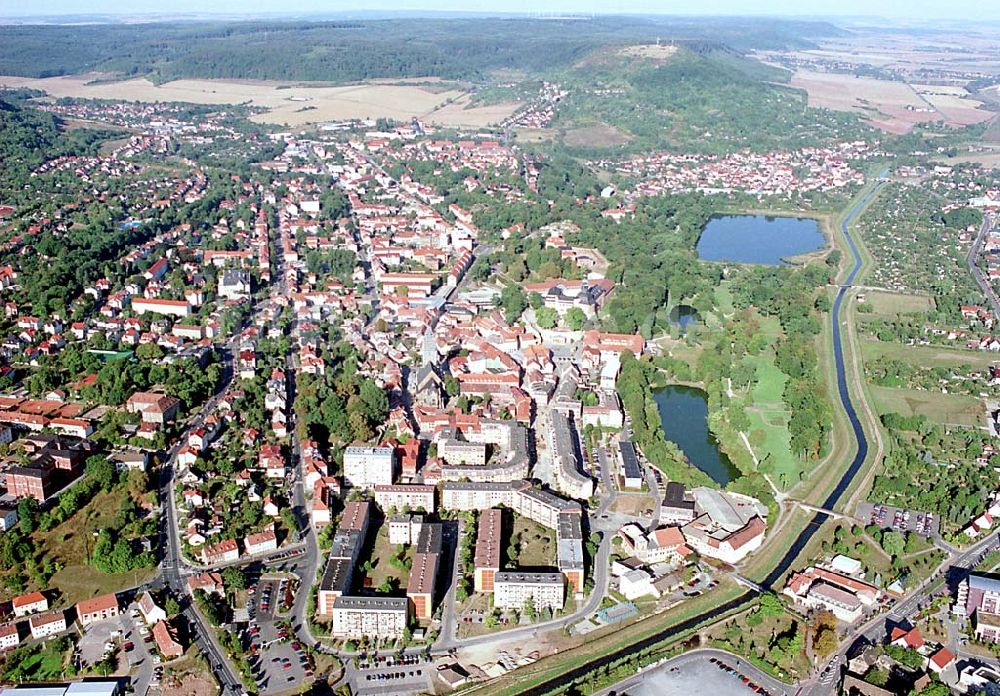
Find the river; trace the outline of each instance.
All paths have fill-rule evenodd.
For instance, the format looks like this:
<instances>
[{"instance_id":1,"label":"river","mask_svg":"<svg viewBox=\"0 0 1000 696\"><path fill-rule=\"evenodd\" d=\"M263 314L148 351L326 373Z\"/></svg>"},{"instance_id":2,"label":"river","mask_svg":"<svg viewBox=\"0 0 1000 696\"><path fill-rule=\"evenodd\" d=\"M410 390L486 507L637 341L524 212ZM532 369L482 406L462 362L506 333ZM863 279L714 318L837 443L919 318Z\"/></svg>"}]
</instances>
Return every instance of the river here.
<instances>
[{"instance_id":1,"label":"river","mask_svg":"<svg viewBox=\"0 0 1000 696\"><path fill-rule=\"evenodd\" d=\"M823 507L829 509L838 502L859 472L867 456L869 444L850 396L847 384L840 327L842 300L861 269L862 262L859 251L849 231L849 226L884 184L880 181L874 188L852 206L840 227L851 253L854 264L837 295L830 314L839 400L848 418L857 443L857 451L844 475L823 503ZM650 648L671 637L696 628L709 621L747 603L755 593L749 591L708 611L685 620L658 633L640 640L626 647L567 670L548 682L526 689L521 693L533 696L540 696L557 687L583 677L628 655ZM789 569L803 549L829 517L826 513L816 513L795 539L788 550L762 584L769 588Z\"/></svg>"}]
</instances>

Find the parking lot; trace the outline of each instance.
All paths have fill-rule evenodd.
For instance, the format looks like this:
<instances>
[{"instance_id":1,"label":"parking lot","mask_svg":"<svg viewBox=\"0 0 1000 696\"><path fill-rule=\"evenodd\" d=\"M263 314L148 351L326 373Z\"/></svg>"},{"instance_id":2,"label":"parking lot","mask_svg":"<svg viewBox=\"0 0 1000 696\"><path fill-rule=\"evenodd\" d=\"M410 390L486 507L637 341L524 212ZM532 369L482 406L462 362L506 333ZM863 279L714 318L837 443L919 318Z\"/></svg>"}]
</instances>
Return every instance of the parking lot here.
<instances>
[{"instance_id":1,"label":"parking lot","mask_svg":"<svg viewBox=\"0 0 1000 696\"><path fill-rule=\"evenodd\" d=\"M312 677L312 659L294 639L286 621L279 616L283 606L290 606L292 599L292 586L284 578L270 578L265 576L248 591L247 609L250 620L244 637L253 655L249 662L262 692L277 692L301 684Z\"/></svg>"},{"instance_id":2,"label":"parking lot","mask_svg":"<svg viewBox=\"0 0 1000 696\"><path fill-rule=\"evenodd\" d=\"M122 633L122 626L117 618L94 623L86 627L78 641L76 648L80 663L84 667L89 667L102 660L106 655L117 653L120 649Z\"/></svg>"},{"instance_id":3,"label":"parking lot","mask_svg":"<svg viewBox=\"0 0 1000 696\"><path fill-rule=\"evenodd\" d=\"M122 634L124 656L133 672L132 677L132 684L135 694L145 694L147 687L158 687L162 673L159 655L155 653L155 649L150 631L145 625L135 605L128 606L128 611L123 613L118 617Z\"/></svg>"},{"instance_id":4,"label":"parking lot","mask_svg":"<svg viewBox=\"0 0 1000 696\"><path fill-rule=\"evenodd\" d=\"M425 656L408 655L400 662L395 659L382 657L379 665L370 669L360 669L354 681L355 694L389 694L422 693L433 691L432 677L433 667Z\"/></svg>"}]
</instances>

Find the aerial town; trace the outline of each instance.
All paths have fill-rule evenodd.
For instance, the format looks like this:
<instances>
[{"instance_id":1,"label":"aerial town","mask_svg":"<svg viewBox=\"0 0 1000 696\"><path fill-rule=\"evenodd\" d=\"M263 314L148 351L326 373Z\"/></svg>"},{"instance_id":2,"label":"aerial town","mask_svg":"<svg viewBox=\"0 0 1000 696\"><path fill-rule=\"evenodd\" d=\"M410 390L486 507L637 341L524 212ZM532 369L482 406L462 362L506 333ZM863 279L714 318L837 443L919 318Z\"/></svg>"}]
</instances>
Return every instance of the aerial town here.
<instances>
[{"instance_id":1,"label":"aerial town","mask_svg":"<svg viewBox=\"0 0 1000 696\"><path fill-rule=\"evenodd\" d=\"M422 87L424 54L413 53L398 85L358 38L358 79L367 113L328 114L342 87L279 84L201 79L204 66L164 63L156 84L77 68L50 73L0 53L0 424L0 696L247 696L251 694L684 694L707 687L724 694L992 694L1000 690L1000 361L1000 226L998 69L973 73L945 50L918 73L868 76L848 58L830 63L789 43L780 53L755 29L725 57L631 27L626 49L598 17L585 57L548 47L560 70ZM931 107L842 109L819 103L805 81L802 105L786 110L791 90L756 77L786 71L793 87L803 71L911 86ZM440 102L423 114L374 116L391 90ZM29 23L0 28L15 44L57 28L81 43L90 28ZM746 122L734 127L711 95L728 79ZM655 109L642 124L619 109L657 104L662 83L671 85L674 109ZM152 23L127 39L146 50L175 25ZM861 30L851 40L823 37L827 52L867 46ZM551 24L530 19L526 35L555 42ZM414 29L389 21L380 27L404 44ZM213 40L209 25L193 23L192 46ZM666 20L646 20L658 32L680 31ZM161 83L189 91L160 100ZM969 52L997 44L979 33ZM487 39L493 19L470 24ZM913 117L905 133L886 123ZM722 22L720 40L739 43Z\"/></svg>"}]
</instances>

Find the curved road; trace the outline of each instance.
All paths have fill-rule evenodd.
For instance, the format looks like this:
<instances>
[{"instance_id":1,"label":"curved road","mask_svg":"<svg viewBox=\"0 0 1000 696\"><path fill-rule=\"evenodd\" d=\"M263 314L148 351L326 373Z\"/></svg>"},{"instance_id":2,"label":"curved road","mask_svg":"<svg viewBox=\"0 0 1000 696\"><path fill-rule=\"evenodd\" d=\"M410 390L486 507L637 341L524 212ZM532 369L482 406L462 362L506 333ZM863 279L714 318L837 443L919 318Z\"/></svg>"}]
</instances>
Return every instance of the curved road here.
<instances>
[{"instance_id":1,"label":"curved road","mask_svg":"<svg viewBox=\"0 0 1000 696\"><path fill-rule=\"evenodd\" d=\"M880 180L871 190L853 204L839 227L855 262L838 292L831 311L832 333L839 399L841 406L848 418L857 443L857 450L849 466L835 488L823 502L821 508L833 509L860 471L867 456L869 443L850 395L844 359L841 330L841 310L844 298L862 268L862 258L849 228L885 183ZM691 630L746 603L755 594L749 591L709 611L698 615L633 644L628 648L611 655L602 656L562 673L558 678L525 690L522 694L541 696L555 687L586 676L593 671L620 659L623 655L647 649L674 635ZM823 512L817 512L795 539L788 550L761 585L769 587L788 571L804 548L830 516ZM880 173L880 178L885 176L887 170Z\"/></svg>"}]
</instances>

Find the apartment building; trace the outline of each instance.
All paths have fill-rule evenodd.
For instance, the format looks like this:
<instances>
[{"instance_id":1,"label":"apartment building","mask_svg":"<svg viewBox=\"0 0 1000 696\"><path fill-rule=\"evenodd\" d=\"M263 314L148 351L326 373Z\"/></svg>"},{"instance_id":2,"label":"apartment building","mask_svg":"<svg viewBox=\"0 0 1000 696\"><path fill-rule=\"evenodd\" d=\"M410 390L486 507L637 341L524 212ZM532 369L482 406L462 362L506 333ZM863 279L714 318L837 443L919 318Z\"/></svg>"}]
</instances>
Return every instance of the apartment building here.
<instances>
[{"instance_id":1,"label":"apartment building","mask_svg":"<svg viewBox=\"0 0 1000 696\"><path fill-rule=\"evenodd\" d=\"M474 565L474 591L488 593L494 591L494 580L501 567L502 531L502 510L495 508L491 508L483 511L480 516L475 550Z\"/></svg>"},{"instance_id":2,"label":"apartment building","mask_svg":"<svg viewBox=\"0 0 1000 696\"><path fill-rule=\"evenodd\" d=\"M494 607L504 610L513 609L522 611L528 601L532 602L537 612L547 607L554 612L563 607L565 599L565 582L562 573L543 573L501 571L494 574Z\"/></svg>"},{"instance_id":3,"label":"apartment building","mask_svg":"<svg viewBox=\"0 0 1000 696\"><path fill-rule=\"evenodd\" d=\"M371 489L378 485L389 485L393 483L395 472L395 453L392 447L347 447L344 452L343 462L344 476L347 483L354 488Z\"/></svg>"},{"instance_id":4,"label":"apartment building","mask_svg":"<svg viewBox=\"0 0 1000 696\"><path fill-rule=\"evenodd\" d=\"M435 487L428 485L406 484L381 484L374 487L374 498L377 505L384 511L394 508L399 511L405 510L422 511L430 513L435 512Z\"/></svg>"},{"instance_id":5,"label":"apartment building","mask_svg":"<svg viewBox=\"0 0 1000 696\"><path fill-rule=\"evenodd\" d=\"M340 596L333 603L331 635L338 638L349 639L358 639L363 637L385 639L398 639L402 637L407 625L409 599L402 597Z\"/></svg>"},{"instance_id":6,"label":"apartment building","mask_svg":"<svg viewBox=\"0 0 1000 696\"><path fill-rule=\"evenodd\" d=\"M594 480L582 472L583 461L578 430L574 418L557 410L553 410L550 414L551 427L549 433L550 447L557 484L560 490L570 497L587 500L594 494Z\"/></svg>"}]
</instances>

